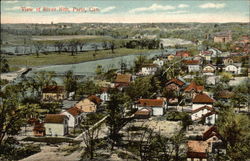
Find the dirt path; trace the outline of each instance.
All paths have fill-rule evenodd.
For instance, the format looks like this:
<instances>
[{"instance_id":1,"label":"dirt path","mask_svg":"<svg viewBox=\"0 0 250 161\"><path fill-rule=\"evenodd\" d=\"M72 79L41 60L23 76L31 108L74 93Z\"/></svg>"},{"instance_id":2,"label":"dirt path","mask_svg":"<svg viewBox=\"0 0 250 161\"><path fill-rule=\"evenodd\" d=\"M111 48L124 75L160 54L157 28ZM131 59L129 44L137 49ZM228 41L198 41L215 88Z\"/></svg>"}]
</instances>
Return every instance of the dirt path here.
<instances>
[{"instance_id":1,"label":"dirt path","mask_svg":"<svg viewBox=\"0 0 250 161\"><path fill-rule=\"evenodd\" d=\"M41 148L41 152L37 153L26 158L21 160L22 161L78 161L80 160L81 152L79 151L75 151L71 154L69 155L68 156L66 152L59 151L59 148L61 147L57 147L46 146L42 147Z\"/></svg>"}]
</instances>

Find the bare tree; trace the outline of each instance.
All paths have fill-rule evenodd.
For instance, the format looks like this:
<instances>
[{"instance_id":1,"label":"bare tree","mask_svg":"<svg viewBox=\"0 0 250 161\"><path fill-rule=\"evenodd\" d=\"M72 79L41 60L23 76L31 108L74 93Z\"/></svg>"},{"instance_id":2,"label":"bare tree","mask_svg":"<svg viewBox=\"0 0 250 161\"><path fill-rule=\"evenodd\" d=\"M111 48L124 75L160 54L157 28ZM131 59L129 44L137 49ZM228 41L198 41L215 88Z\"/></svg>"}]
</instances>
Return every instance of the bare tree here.
<instances>
[{"instance_id":1,"label":"bare tree","mask_svg":"<svg viewBox=\"0 0 250 161\"><path fill-rule=\"evenodd\" d=\"M63 49L64 43L61 41L56 41L54 45L55 47L56 49L57 47L57 51L59 52L60 55L61 53L61 52Z\"/></svg>"},{"instance_id":2,"label":"bare tree","mask_svg":"<svg viewBox=\"0 0 250 161\"><path fill-rule=\"evenodd\" d=\"M35 48L37 58L38 56L39 58L39 54L43 49L44 51L45 45L41 42L34 42L34 44L33 44Z\"/></svg>"},{"instance_id":3,"label":"bare tree","mask_svg":"<svg viewBox=\"0 0 250 161\"><path fill-rule=\"evenodd\" d=\"M99 133L101 125L98 125L90 127L90 125L83 125L82 124L82 128L86 131L85 132L82 136L83 137L83 141L85 144L85 150L84 154L90 159L93 159L94 158L94 154L96 149L98 137L99 137ZM86 119L85 121L82 121L86 123Z\"/></svg>"}]
</instances>

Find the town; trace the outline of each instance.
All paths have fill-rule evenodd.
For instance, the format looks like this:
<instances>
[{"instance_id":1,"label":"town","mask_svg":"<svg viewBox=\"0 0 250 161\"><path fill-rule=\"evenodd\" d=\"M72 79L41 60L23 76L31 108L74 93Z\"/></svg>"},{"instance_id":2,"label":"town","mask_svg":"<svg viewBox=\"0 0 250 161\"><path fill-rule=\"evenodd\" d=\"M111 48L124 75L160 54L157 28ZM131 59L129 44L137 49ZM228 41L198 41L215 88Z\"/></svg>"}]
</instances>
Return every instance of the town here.
<instances>
[{"instance_id":1,"label":"town","mask_svg":"<svg viewBox=\"0 0 250 161\"><path fill-rule=\"evenodd\" d=\"M0 161L125 161L250 161L250 46L249 23L249 1L243 1L178 1L146 1L142 3L135 1L60 1L51 2L39 1L6 0L1 3L0 94ZM49 12L39 12L39 6L43 9Z\"/></svg>"},{"instance_id":2,"label":"town","mask_svg":"<svg viewBox=\"0 0 250 161\"><path fill-rule=\"evenodd\" d=\"M216 45L232 44L227 52L209 45L203 45L203 48L194 50L193 46L199 46L199 41L190 47L174 46L175 50L170 50L163 39L155 48L159 48L160 54L149 58L145 55L138 55L134 61L132 66L128 67L126 63L121 62L119 68L104 69L100 63L96 68L94 77L82 81L70 70L65 72L62 77L63 82L60 86L55 80L56 75L52 72L46 71L35 72L32 77L27 76L27 70L20 73L21 81L14 83L8 82L1 94L1 144L6 144L11 140L17 140L26 147L30 146L36 150L49 145L58 145L60 150L66 153L77 151L81 157L91 158L117 155L118 158L137 160L166 160L170 159L179 160L207 160L217 158L235 157L235 159L247 157L249 148L249 139L244 133L249 133L249 114L249 50L249 36L244 35L237 40L232 39L233 33L227 32L214 33L212 40ZM136 41L146 40L140 38ZM238 148L242 149L239 153Z\"/></svg>"}]
</instances>

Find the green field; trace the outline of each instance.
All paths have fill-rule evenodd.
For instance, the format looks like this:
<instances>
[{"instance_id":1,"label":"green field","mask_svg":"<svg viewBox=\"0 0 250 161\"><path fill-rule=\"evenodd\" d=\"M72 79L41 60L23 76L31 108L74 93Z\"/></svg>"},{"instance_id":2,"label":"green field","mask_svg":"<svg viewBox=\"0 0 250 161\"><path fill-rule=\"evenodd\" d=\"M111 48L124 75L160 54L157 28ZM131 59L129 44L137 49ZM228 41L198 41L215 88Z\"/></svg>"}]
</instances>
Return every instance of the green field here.
<instances>
[{"instance_id":1,"label":"green field","mask_svg":"<svg viewBox=\"0 0 250 161\"><path fill-rule=\"evenodd\" d=\"M71 56L71 53L62 53L60 54L56 53L40 54L38 58L34 53L34 55L22 56L7 56L8 62L9 60L10 67L19 67L24 66L33 67L50 65L65 64L81 63L82 62L95 60L100 59L116 57L121 56L134 54L145 53L150 51L154 51L156 50L140 49L134 49L120 48L113 51L116 52L112 54L111 50L103 50L97 51L94 57L93 55L95 51L82 52L77 54L78 55Z\"/></svg>"}]
</instances>

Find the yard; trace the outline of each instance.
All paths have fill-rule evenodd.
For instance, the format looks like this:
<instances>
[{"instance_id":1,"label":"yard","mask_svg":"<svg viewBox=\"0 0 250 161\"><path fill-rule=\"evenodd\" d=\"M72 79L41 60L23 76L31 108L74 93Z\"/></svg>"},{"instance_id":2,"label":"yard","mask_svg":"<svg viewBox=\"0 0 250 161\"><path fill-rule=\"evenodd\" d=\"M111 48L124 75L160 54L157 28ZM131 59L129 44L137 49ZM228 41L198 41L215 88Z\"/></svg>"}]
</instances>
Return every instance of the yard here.
<instances>
[{"instance_id":1,"label":"yard","mask_svg":"<svg viewBox=\"0 0 250 161\"><path fill-rule=\"evenodd\" d=\"M101 59L109 58L134 54L145 53L150 51L147 49L134 49L120 48L113 51L116 53L112 53L111 50L103 50L97 51L95 54L95 51L82 52L77 54L78 55L71 56L71 53L67 53L63 52L61 54L55 53L40 54L38 58L36 55L15 56L6 56L9 62L10 66L11 67L16 66L14 67L21 66L26 66L33 67L50 65L67 64L81 63L82 62L91 61Z\"/></svg>"}]
</instances>

